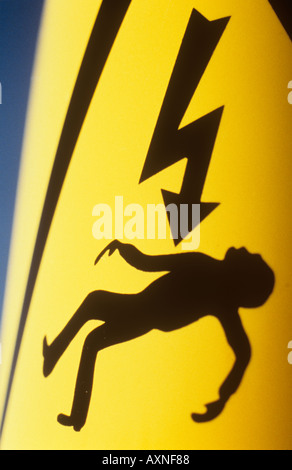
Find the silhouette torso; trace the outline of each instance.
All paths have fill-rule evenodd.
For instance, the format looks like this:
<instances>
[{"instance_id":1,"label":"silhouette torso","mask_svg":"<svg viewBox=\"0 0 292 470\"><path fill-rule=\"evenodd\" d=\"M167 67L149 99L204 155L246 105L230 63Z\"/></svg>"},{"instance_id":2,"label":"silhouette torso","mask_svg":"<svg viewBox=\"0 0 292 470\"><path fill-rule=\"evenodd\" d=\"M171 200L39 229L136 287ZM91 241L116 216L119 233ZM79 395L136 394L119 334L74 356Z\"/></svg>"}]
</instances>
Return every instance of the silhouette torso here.
<instances>
[{"instance_id":1,"label":"silhouette torso","mask_svg":"<svg viewBox=\"0 0 292 470\"><path fill-rule=\"evenodd\" d=\"M155 281L147 287L144 291L137 295L139 310L138 314L141 320L141 314L149 319L154 328L164 331L171 331L188 325L207 315L213 315L220 314L221 306L223 311L227 309L224 306L224 298L222 294L222 285L224 281L221 274L221 263L205 255L194 253L185 260L183 264L178 263L173 267L171 271Z\"/></svg>"}]
</instances>

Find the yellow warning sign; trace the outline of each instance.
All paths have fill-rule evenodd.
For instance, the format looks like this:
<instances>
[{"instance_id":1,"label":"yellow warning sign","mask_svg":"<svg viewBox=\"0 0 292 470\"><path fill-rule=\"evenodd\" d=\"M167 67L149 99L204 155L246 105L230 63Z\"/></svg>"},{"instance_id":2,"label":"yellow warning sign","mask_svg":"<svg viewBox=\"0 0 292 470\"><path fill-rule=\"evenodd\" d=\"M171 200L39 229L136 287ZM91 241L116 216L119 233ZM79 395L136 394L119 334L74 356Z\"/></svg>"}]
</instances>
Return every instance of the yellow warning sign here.
<instances>
[{"instance_id":1,"label":"yellow warning sign","mask_svg":"<svg viewBox=\"0 0 292 470\"><path fill-rule=\"evenodd\" d=\"M291 447L291 404L292 370L289 358L292 335L290 307L291 303L291 138L291 32L280 11L270 1L198 0L75 0L65 1L49 0L45 5L29 101L4 313L0 405L2 449L94 449L98 450L197 449L283 449Z\"/></svg>"}]
</instances>

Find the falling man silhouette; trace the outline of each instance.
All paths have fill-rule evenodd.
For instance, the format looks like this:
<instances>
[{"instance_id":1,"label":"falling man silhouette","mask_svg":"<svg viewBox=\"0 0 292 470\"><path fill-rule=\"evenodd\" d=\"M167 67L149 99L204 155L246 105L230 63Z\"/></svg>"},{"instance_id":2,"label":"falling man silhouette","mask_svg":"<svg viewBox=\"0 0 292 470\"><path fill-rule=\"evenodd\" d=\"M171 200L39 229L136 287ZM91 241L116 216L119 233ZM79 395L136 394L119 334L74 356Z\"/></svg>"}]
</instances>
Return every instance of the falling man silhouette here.
<instances>
[{"instance_id":1,"label":"falling man silhouette","mask_svg":"<svg viewBox=\"0 0 292 470\"><path fill-rule=\"evenodd\" d=\"M97 258L96 263L108 252L110 256L117 250L125 261L135 268L147 272L165 272L162 276L140 293L128 295L102 291L97 291L90 293L65 327L52 344L48 345L46 336L43 343L43 352L44 360L43 371L45 378L52 372L58 361L81 328L90 320L99 320L105 323L92 331L87 337L84 344L80 362L72 408L70 416L60 414L57 419L60 424L73 427L75 431L80 431L86 422L91 397L97 353L105 348L140 337L155 329L165 332L173 331L189 325L205 316L212 315L219 320L223 328L228 342L234 352L236 360L230 373L219 390L219 400L206 405L206 414L192 414L193 421L205 422L216 418L222 411L231 395L237 391L251 357L251 347L238 313L239 308L255 308L264 304L273 291L275 279L273 272L259 255L251 254L244 248L238 249L230 248L222 261L197 252L157 256L149 256L142 253L134 246L115 240L108 245Z\"/></svg>"}]
</instances>

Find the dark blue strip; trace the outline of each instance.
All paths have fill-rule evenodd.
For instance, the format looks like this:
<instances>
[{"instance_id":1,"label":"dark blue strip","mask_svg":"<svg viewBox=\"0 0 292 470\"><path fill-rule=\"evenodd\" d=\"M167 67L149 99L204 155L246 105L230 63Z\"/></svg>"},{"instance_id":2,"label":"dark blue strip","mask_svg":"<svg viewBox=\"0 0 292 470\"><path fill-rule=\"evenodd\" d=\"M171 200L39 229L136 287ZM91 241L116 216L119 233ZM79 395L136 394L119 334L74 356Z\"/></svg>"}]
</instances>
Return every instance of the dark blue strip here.
<instances>
[{"instance_id":1,"label":"dark blue strip","mask_svg":"<svg viewBox=\"0 0 292 470\"><path fill-rule=\"evenodd\" d=\"M19 166L30 84L39 27L44 0L0 0L0 80L2 87L2 103L0 107L0 215L1 219L0 228L0 321L2 308L9 249L17 183Z\"/></svg>"}]
</instances>

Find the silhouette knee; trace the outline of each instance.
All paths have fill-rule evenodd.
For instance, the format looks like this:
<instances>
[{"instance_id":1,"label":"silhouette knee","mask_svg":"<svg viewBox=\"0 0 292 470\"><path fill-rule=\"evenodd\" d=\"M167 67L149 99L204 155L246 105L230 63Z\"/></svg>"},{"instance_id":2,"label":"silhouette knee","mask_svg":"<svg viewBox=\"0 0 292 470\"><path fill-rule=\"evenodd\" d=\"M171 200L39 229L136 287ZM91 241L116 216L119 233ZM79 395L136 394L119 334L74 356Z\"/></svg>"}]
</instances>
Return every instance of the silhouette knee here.
<instances>
[{"instance_id":1,"label":"silhouette knee","mask_svg":"<svg viewBox=\"0 0 292 470\"><path fill-rule=\"evenodd\" d=\"M105 347L104 340L104 336L100 330L100 328L97 328L97 329L88 334L87 338L85 339L84 348L87 352L92 353L97 353L97 352Z\"/></svg>"},{"instance_id":2,"label":"silhouette knee","mask_svg":"<svg viewBox=\"0 0 292 470\"><path fill-rule=\"evenodd\" d=\"M87 295L85 302L90 306L92 307L96 307L100 305L99 304L103 302L105 292L101 290L97 290L99 291L94 291Z\"/></svg>"},{"instance_id":3,"label":"silhouette knee","mask_svg":"<svg viewBox=\"0 0 292 470\"><path fill-rule=\"evenodd\" d=\"M85 313L87 320L95 319L96 317L96 313L100 308L102 306L103 292L104 291L94 291L89 294L88 295L83 303L83 314Z\"/></svg>"}]
</instances>

